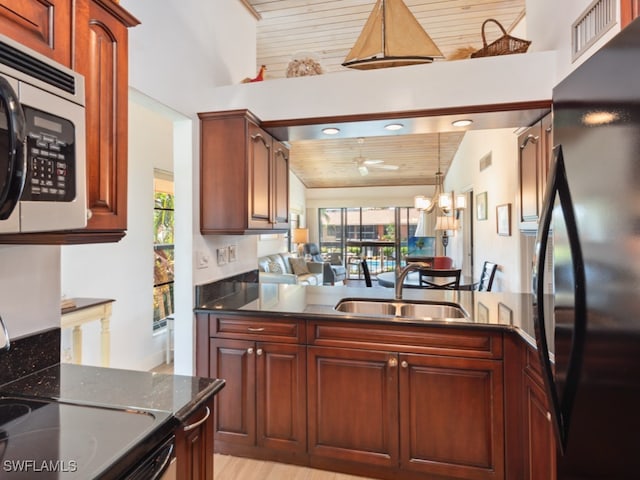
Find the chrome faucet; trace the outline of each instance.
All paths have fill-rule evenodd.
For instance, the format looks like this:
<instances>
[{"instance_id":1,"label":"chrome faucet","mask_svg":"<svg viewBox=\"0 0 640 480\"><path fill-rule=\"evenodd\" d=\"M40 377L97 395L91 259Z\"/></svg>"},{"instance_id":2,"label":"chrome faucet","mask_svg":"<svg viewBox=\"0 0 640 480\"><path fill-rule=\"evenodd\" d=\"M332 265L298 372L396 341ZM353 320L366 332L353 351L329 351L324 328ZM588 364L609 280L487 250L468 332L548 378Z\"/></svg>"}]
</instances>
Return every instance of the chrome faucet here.
<instances>
[{"instance_id":1,"label":"chrome faucet","mask_svg":"<svg viewBox=\"0 0 640 480\"><path fill-rule=\"evenodd\" d=\"M431 268L430 264L423 262L413 262L407 264L404 268L400 269L400 267L396 270L395 293L395 300L402 300L402 296L403 284L406 277L411 271L417 271L421 269L426 269Z\"/></svg>"}]
</instances>

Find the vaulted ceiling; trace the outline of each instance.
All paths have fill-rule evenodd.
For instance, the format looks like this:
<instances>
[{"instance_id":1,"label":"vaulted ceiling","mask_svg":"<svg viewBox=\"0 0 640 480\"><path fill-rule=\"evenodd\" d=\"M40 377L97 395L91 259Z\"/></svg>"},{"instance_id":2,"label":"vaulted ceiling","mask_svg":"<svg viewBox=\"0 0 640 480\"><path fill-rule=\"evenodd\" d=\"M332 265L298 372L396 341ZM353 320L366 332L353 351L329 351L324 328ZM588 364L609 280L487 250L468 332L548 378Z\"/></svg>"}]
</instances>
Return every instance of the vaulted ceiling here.
<instances>
[{"instance_id":1,"label":"vaulted ceiling","mask_svg":"<svg viewBox=\"0 0 640 480\"><path fill-rule=\"evenodd\" d=\"M308 188L319 187L432 184L438 164L445 173L463 137L463 131L434 133L366 137L363 143L358 143L356 138L325 140L304 139L291 141L291 169ZM354 44L375 4L376 0L245 0L260 17L257 24L257 65L267 65L266 80L286 77L288 64L295 59L310 58L320 64L324 75L346 69L341 64ZM469 53L482 47L481 25L487 18L497 19L508 31L524 17L526 0L403 0L406 5L442 52L446 58L435 61L447 61L468 57ZM494 24L488 24L486 32L489 43L503 34ZM366 176L358 167L358 157L361 161L369 159ZM394 170L379 166L399 166Z\"/></svg>"}]
</instances>

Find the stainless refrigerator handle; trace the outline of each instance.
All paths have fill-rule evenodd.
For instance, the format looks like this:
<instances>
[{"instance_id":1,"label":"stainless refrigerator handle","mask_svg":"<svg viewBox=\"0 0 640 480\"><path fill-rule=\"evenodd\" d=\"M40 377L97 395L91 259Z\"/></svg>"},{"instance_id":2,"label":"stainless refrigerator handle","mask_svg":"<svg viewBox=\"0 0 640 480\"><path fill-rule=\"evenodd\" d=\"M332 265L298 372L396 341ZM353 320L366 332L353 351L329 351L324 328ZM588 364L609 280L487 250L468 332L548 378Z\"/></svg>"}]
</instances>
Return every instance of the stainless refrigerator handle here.
<instances>
[{"instance_id":1,"label":"stainless refrigerator handle","mask_svg":"<svg viewBox=\"0 0 640 480\"><path fill-rule=\"evenodd\" d=\"M552 414L561 452L566 449L570 420L581 372L587 322L586 309L586 281L582 251L580 244L576 220L564 163L562 147L558 146L556 150L556 158L549 176L549 182L543 209L542 224L537 241L540 249L537 266L536 291L537 317L536 321L538 349L543 369L547 393L552 409ZM561 400L560 401L553 377L546 338L543 297L544 289L543 269L545 264L546 248L550 228L553 205L557 193L559 198L570 246L574 279L574 323L566 379Z\"/></svg>"}]
</instances>

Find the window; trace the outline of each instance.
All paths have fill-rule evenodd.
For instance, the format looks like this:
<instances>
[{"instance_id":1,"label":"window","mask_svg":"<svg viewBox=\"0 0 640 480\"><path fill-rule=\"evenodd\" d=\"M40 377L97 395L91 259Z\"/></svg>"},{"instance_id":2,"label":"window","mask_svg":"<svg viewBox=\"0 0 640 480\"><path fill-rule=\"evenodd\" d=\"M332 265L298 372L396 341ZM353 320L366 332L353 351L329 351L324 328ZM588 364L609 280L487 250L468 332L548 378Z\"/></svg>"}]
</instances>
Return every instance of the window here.
<instances>
[{"instance_id":1,"label":"window","mask_svg":"<svg viewBox=\"0 0 640 480\"><path fill-rule=\"evenodd\" d=\"M165 326L167 317L171 316L174 311L173 293L174 281L174 200L173 177L170 172L155 170L154 175L154 275L153 304L154 308L153 327L154 331Z\"/></svg>"},{"instance_id":2,"label":"window","mask_svg":"<svg viewBox=\"0 0 640 480\"><path fill-rule=\"evenodd\" d=\"M322 253L338 252L348 265L357 265L354 259L361 257L366 258L371 273L377 273L394 270L396 263L397 252L400 252L400 263L409 250L409 239L416 230L418 215L416 209L405 207L390 207L386 208L319 208L320 242L320 249ZM359 275L359 271L356 267L354 271Z\"/></svg>"}]
</instances>

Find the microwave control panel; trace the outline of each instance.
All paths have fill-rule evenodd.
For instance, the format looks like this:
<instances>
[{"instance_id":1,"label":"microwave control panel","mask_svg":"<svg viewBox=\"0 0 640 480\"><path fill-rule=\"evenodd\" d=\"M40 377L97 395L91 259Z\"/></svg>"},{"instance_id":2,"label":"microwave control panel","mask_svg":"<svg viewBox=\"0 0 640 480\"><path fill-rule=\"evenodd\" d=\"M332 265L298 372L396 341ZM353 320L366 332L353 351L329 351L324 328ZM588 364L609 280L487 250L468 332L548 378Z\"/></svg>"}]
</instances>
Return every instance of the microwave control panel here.
<instances>
[{"instance_id":1,"label":"microwave control panel","mask_svg":"<svg viewBox=\"0 0 640 480\"><path fill-rule=\"evenodd\" d=\"M71 202L76 197L75 185L75 127L69 120L37 110L27 106L23 106L26 120L27 136L26 154L27 158L27 173L24 190L20 200L30 201Z\"/></svg>"}]
</instances>

